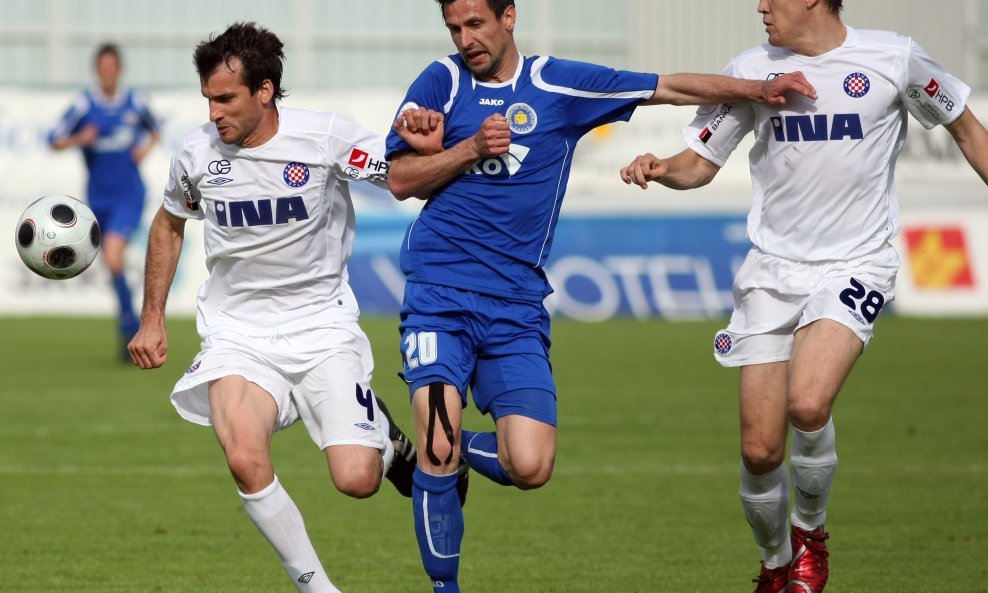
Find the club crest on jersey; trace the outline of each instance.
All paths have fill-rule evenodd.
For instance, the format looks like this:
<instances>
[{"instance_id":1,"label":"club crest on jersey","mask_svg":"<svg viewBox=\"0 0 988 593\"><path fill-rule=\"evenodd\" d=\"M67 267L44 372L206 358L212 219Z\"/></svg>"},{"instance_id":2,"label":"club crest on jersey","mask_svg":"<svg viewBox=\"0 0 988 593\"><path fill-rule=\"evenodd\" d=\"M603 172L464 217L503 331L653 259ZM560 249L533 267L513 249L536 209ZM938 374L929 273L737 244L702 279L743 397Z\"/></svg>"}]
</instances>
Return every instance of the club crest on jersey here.
<instances>
[{"instance_id":1,"label":"club crest on jersey","mask_svg":"<svg viewBox=\"0 0 988 593\"><path fill-rule=\"evenodd\" d=\"M870 89L870 80L864 73L858 72L854 72L847 76L844 81L843 86L845 93L852 98L860 98L866 95Z\"/></svg>"},{"instance_id":2,"label":"club crest on jersey","mask_svg":"<svg viewBox=\"0 0 988 593\"><path fill-rule=\"evenodd\" d=\"M534 130L537 124L538 119L535 110L530 106L524 103L515 103L508 107L505 116L508 121L510 130L515 133L520 134L527 134Z\"/></svg>"},{"instance_id":3,"label":"club crest on jersey","mask_svg":"<svg viewBox=\"0 0 988 593\"><path fill-rule=\"evenodd\" d=\"M733 347L733 340L731 336L725 332L721 332L716 335L714 343L714 347L717 353L723 356L729 354Z\"/></svg>"},{"instance_id":4,"label":"club crest on jersey","mask_svg":"<svg viewBox=\"0 0 988 593\"><path fill-rule=\"evenodd\" d=\"M297 162L291 162L284 168L283 177L285 181L290 187L297 188L306 184L309 179L310 175L309 169L305 164Z\"/></svg>"}]
</instances>

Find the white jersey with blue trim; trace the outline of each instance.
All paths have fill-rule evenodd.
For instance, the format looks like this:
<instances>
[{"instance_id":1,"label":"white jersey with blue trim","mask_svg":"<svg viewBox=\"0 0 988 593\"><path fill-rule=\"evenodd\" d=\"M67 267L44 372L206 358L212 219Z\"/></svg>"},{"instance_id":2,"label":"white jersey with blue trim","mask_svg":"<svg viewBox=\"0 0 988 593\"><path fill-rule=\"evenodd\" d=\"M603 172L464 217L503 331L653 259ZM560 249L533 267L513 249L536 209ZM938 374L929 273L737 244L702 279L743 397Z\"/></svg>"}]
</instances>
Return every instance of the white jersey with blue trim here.
<instances>
[{"instance_id":1,"label":"white jersey with blue trim","mask_svg":"<svg viewBox=\"0 0 988 593\"><path fill-rule=\"evenodd\" d=\"M927 128L952 122L964 111L971 88L950 74L910 38L883 31L848 29L843 45L815 58L765 44L736 56L723 73L740 78L764 80L785 72L801 71L818 92L818 100L792 96L784 107L744 103L700 108L694 121L682 131L690 149L721 167L745 135L754 130L755 143L749 154L754 199L748 218L748 236L757 247L770 254L796 261L847 260L873 253L899 232L900 220L893 176L895 163L906 137L907 111Z\"/></svg>"},{"instance_id":2,"label":"white jersey with blue trim","mask_svg":"<svg viewBox=\"0 0 988 593\"><path fill-rule=\"evenodd\" d=\"M658 75L619 71L595 65L546 57L519 57L519 66L512 80L501 83L485 83L475 79L457 54L430 64L409 88L402 109L412 104L445 113L444 146L449 147L476 134L484 120L496 112L506 116L511 130L511 145L508 154L477 161L433 195L409 229L401 250L401 267L409 281L437 284L518 300L540 301L551 291L542 268L548 257L578 139L595 127L617 121L627 121L640 102L654 95ZM411 148L392 131L388 138L388 157Z\"/></svg>"},{"instance_id":3,"label":"white jersey with blue trim","mask_svg":"<svg viewBox=\"0 0 988 593\"><path fill-rule=\"evenodd\" d=\"M355 226L355 216L348 185L350 181L370 181L386 189L388 164L384 157L384 138L339 115L278 107L279 121L277 134L260 147L246 148L222 143L212 122L190 132L172 161L169 180L164 195L164 208L176 216L204 221L204 240L209 277L199 291L197 319L201 336L223 330L258 336L282 334L322 326L334 321L356 319L359 311L347 281L346 267L351 253Z\"/></svg>"}]
</instances>

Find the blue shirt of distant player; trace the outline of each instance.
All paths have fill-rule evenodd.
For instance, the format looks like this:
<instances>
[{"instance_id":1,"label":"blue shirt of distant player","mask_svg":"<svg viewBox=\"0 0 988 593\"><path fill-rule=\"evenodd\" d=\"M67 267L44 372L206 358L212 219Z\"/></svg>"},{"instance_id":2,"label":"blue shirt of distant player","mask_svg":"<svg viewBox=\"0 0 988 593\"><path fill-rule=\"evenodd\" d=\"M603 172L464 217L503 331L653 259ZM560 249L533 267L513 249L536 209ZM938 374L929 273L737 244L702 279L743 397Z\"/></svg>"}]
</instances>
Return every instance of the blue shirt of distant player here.
<instances>
[{"instance_id":1,"label":"blue shirt of distant player","mask_svg":"<svg viewBox=\"0 0 988 593\"><path fill-rule=\"evenodd\" d=\"M107 98L98 89L87 89L78 96L49 135L49 142L76 133L89 124L96 124L99 130L98 138L92 145L81 148L89 174L87 186L87 198L91 206L96 209L129 202L143 204L145 187L131 153L132 149L145 139L146 135L157 130L158 125L142 93L124 88L113 98Z\"/></svg>"},{"instance_id":2,"label":"blue shirt of distant player","mask_svg":"<svg viewBox=\"0 0 988 593\"><path fill-rule=\"evenodd\" d=\"M539 301L552 292L542 267L547 259L578 140L595 127L617 121L627 121L640 102L653 96L659 75L619 71L596 65L539 56L521 58L514 79L503 83L484 83L476 80L456 54L430 64L410 87L403 106L412 104L445 113L444 146L449 147L475 134L485 119L496 112L506 116L512 132L510 153L479 161L434 194L407 231L401 252L401 267L408 281L443 285L516 300ZM387 157L411 149L392 129L387 140Z\"/></svg>"}]
</instances>

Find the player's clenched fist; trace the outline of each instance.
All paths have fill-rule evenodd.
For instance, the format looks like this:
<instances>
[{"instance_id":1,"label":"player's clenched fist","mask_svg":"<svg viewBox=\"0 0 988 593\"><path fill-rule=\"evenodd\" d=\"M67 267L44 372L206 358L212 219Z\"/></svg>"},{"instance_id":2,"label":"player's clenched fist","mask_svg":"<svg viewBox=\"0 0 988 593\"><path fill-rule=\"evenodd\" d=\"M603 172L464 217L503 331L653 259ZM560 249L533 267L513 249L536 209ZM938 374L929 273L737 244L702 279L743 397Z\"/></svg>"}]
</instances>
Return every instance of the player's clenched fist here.
<instances>
[{"instance_id":1,"label":"player's clenched fist","mask_svg":"<svg viewBox=\"0 0 988 593\"><path fill-rule=\"evenodd\" d=\"M668 166L666 162L650 153L646 153L637 157L627 166L621 169L621 178L627 184L634 184L639 186L643 189L647 189L649 182L663 177L668 172Z\"/></svg>"},{"instance_id":2,"label":"player's clenched fist","mask_svg":"<svg viewBox=\"0 0 988 593\"><path fill-rule=\"evenodd\" d=\"M394 123L393 128L400 138L406 142L414 151L421 155L429 155L443 151L442 141L444 136L444 115L431 109L419 107L412 107L402 111Z\"/></svg>"},{"instance_id":3,"label":"player's clenched fist","mask_svg":"<svg viewBox=\"0 0 988 593\"><path fill-rule=\"evenodd\" d=\"M504 115L498 113L490 116L485 119L473 139L475 148L482 159L497 156L508 153L511 141L511 134L508 122Z\"/></svg>"},{"instance_id":4,"label":"player's clenched fist","mask_svg":"<svg viewBox=\"0 0 988 593\"><path fill-rule=\"evenodd\" d=\"M140 329L128 345L128 350L134 364L142 369L148 369L159 368L166 362L168 346L167 341L167 334L163 327L158 327L153 324L149 325L142 324Z\"/></svg>"}]
</instances>

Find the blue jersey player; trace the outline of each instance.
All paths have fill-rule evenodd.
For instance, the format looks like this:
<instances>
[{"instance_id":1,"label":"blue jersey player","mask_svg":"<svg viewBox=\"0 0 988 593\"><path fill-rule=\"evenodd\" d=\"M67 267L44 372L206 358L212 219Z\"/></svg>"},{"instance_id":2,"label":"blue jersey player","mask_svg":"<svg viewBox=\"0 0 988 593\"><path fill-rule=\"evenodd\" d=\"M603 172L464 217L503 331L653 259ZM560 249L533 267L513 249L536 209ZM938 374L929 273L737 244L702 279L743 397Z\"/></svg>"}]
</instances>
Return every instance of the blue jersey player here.
<instances>
[{"instance_id":1,"label":"blue jersey player","mask_svg":"<svg viewBox=\"0 0 988 593\"><path fill-rule=\"evenodd\" d=\"M512 37L517 17L513 0L437 0L458 53L430 64L411 85L387 144L391 190L399 200L414 196L428 200L417 219L410 225L401 249L401 265L407 280L400 324L405 379L411 392L419 451L413 490L415 527L423 563L436 591L456 593L463 524L458 476L467 466L497 483L528 489L541 487L551 476L556 450L556 390L549 360L549 318L542 301L551 291L542 267L548 257L577 141L596 126L628 119L641 104L707 104L729 99L783 103L789 89L812 96L814 91L798 73L763 82L690 74L664 76L618 71L590 64L520 54ZM494 433L460 430L468 388L479 410L495 419ZM410 132L441 137L435 151L415 150L402 140Z\"/></svg>"},{"instance_id":2,"label":"blue jersey player","mask_svg":"<svg viewBox=\"0 0 988 593\"><path fill-rule=\"evenodd\" d=\"M118 84L122 68L120 51L115 44L103 44L96 52L95 66L99 84L80 93L54 128L49 132L49 143L56 150L79 146L82 152L88 172L86 200L96 216L103 235L102 250L119 304L119 332L124 346L136 332L140 324L133 309L131 292L124 276L124 250L129 239L140 223L145 201L145 187L140 175L138 165L158 138L158 125L142 94ZM126 350L122 350L123 361L130 361Z\"/></svg>"}]
</instances>

